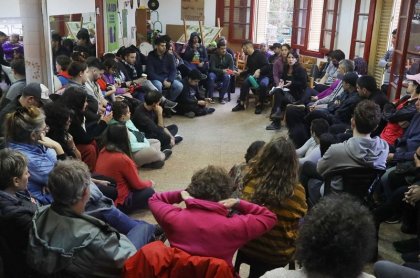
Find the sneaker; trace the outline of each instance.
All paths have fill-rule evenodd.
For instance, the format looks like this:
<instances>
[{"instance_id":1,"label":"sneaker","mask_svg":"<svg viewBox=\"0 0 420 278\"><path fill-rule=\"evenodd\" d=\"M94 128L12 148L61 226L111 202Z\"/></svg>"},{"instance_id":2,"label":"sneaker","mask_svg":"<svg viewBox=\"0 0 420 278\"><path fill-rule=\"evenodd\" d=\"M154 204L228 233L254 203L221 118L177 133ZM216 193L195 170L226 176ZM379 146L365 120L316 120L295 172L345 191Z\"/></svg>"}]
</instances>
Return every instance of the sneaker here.
<instances>
[{"instance_id":1,"label":"sneaker","mask_svg":"<svg viewBox=\"0 0 420 278\"><path fill-rule=\"evenodd\" d=\"M174 138L175 136L175 144L176 144L180 143L183 139L183 137L179 135L175 135Z\"/></svg>"},{"instance_id":2,"label":"sneaker","mask_svg":"<svg viewBox=\"0 0 420 278\"><path fill-rule=\"evenodd\" d=\"M226 104L226 102L222 99L220 99L219 102L221 104Z\"/></svg>"},{"instance_id":3,"label":"sneaker","mask_svg":"<svg viewBox=\"0 0 420 278\"><path fill-rule=\"evenodd\" d=\"M277 123L273 122L269 125L267 127L266 125L266 130L279 130L281 129L281 125Z\"/></svg>"},{"instance_id":4,"label":"sneaker","mask_svg":"<svg viewBox=\"0 0 420 278\"><path fill-rule=\"evenodd\" d=\"M400 223L401 219L400 221L400 216L397 215L393 215L393 216L389 218L389 219L385 221L385 223L390 224L395 224Z\"/></svg>"},{"instance_id":5,"label":"sneaker","mask_svg":"<svg viewBox=\"0 0 420 278\"><path fill-rule=\"evenodd\" d=\"M165 99L163 102L163 107L168 109L172 109L171 110L176 107L178 103L176 102L170 101L172 100Z\"/></svg>"},{"instance_id":6,"label":"sneaker","mask_svg":"<svg viewBox=\"0 0 420 278\"><path fill-rule=\"evenodd\" d=\"M142 165L143 168L157 169L161 169L164 166L165 162L163 161L156 161L154 162Z\"/></svg>"},{"instance_id":7,"label":"sneaker","mask_svg":"<svg viewBox=\"0 0 420 278\"><path fill-rule=\"evenodd\" d=\"M238 103L232 110L232 112L235 112L245 110L244 104L243 106L241 103Z\"/></svg>"},{"instance_id":8,"label":"sneaker","mask_svg":"<svg viewBox=\"0 0 420 278\"><path fill-rule=\"evenodd\" d=\"M261 114L262 112L262 105L257 105L255 109L255 114Z\"/></svg>"},{"instance_id":9,"label":"sneaker","mask_svg":"<svg viewBox=\"0 0 420 278\"><path fill-rule=\"evenodd\" d=\"M183 115L189 118L194 118L195 117L195 113L191 111L186 113Z\"/></svg>"},{"instance_id":10,"label":"sneaker","mask_svg":"<svg viewBox=\"0 0 420 278\"><path fill-rule=\"evenodd\" d=\"M165 156L164 160L166 160L171 156L172 152L172 150L170 149L166 149L161 152L163 152Z\"/></svg>"},{"instance_id":11,"label":"sneaker","mask_svg":"<svg viewBox=\"0 0 420 278\"><path fill-rule=\"evenodd\" d=\"M213 108L207 108L205 109L206 113L207 114L211 114L216 110Z\"/></svg>"}]
</instances>

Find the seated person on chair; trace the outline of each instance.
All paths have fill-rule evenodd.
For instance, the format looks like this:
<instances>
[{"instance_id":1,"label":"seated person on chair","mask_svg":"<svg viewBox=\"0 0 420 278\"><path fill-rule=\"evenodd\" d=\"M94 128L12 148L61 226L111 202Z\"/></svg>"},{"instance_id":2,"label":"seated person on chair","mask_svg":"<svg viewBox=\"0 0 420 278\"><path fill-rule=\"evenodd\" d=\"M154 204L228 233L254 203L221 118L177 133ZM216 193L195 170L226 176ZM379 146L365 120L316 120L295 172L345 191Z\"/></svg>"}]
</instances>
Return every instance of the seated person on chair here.
<instances>
[{"instance_id":1,"label":"seated person on chair","mask_svg":"<svg viewBox=\"0 0 420 278\"><path fill-rule=\"evenodd\" d=\"M208 70L208 57L206 49L202 44L202 40L197 32L192 32L190 38L188 42L183 50L181 50L181 56L183 59L186 66L191 70L195 69L199 70L202 74L207 74Z\"/></svg>"},{"instance_id":2,"label":"seated person on chair","mask_svg":"<svg viewBox=\"0 0 420 278\"><path fill-rule=\"evenodd\" d=\"M225 94L229 88L230 76L233 72L234 68L233 63L233 57L226 51L227 47L224 40L217 43L217 48L216 52L210 56L210 67L209 71L207 89L208 87L208 97L213 99L213 95L216 83L221 82L221 86L219 90L219 101L221 104L225 104L224 98Z\"/></svg>"},{"instance_id":3,"label":"seated person on chair","mask_svg":"<svg viewBox=\"0 0 420 278\"><path fill-rule=\"evenodd\" d=\"M336 80L338 72L338 66L340 61L344 59L345 59L345 55L343 51L339 50L335 50L330 54L331 60L327 67L326 72L322 78L318 81L314 88L316 91L321 92L328 88L332 83Z\"/></svg>"},{"instance_id":4,"label":"seated person on chair","mask_svg":"<svg viewBox=\"0 0 420 278\"><path fill-rule=\"evenodd\" d=\"M245 110L245 106L246 99L249 95L249 91L253 86L251 82L256 81L258 85L258 90L259 96L255 110L255 114L261 114L265 100L267 92L267 88L269 84L270 66L267 59L265 55L260 52L259 50L255 50L252 41L247 40L243 42L242 47L243 51L247 56L246 67L245 65L246 70L239 73L246 78L245 79L240 89L240 93L239 102L232 110L232 112L240 111Z\"/></svg>"},{"instance_id":5,"label":"seated person on chair","mask_svg":"<svg viewBox=\"0 0 420 278\"><path fill-rule=\"evenodd\" d=\"M176 191L160 193L156 193L149 200L149 206L154 216L165 232L172 247L178 248L192 255L214 257L225 260L231 267L234 253L248 241L258 237L270 230L276 222L276 215L264 207L238 199L230 198L232 191L232 180L224 168L210 165L203 169L199 170L192 176L190 184L185 191ZM186 208L172 205L182 202L186 202ZM241 213L229 213L232 208Z\"/></svg>"},{"instance_id":6,"label":"seated person on chair","mask_svg":"<svg viewBox=\"0 0 420 278\"><path fill-rule=\"evenodd\" d=\"M176 79L177 70L175 65L175 61L173 55L168 52L166 47L167 43L164 37L160 36L161 37L156 38L155 45L155 50L149 53L147 60L147 71L148 77L156 88L162 93L162 89L168 90L166 97L171 100L175 101L181 93L182 89L182 83Z\"/></svg>"},{"instance_id":7,"label":"seated person on chair","mask_svg":"<svg viewBox=\"0 0 420 278\"><path fill-rule=\"evenodd\" d=\"M148 91L145 95L145 101L138 106L135 111L132 117L133 124L139 129L137 130L144 132L147 138L151 138L158 139L161 144L161 150L170 149L176 144L182 141L182 136L177 136L178 128L175 124L164 126L163 115L163 108L159 105L163 95L156 90L154 91Z\"/></svg>"},{"instance_id":8,"label":"seated person on chair","mask_svg":"<svg viewBox=\"0 0 420 278\"><path fill-rule=\"evenodd\" d=\"M27 257L28 264L34 269L44 275L68 273L67 274L119 277L124 261L136 253L136 247L124 236L97 218L85 214L85 208L90 198L90 174L86 165L79 161L73 160L59 162L50 173L48 181L48 187L54 199L53 203L49 206L45 206L37 211L32 222Z\"/></svg>"},{"instance_id":9,"label":"seated person on chair","mask_svg":"<svg viewBox=\"0 0 420 278\"><path fill-rule=\"evenodd\" d=\"M206 99L201 96L199 92L198 85L201 79L201 73L197 70L191 70L186 78L183 79L183 89L181 94L178 99L178 105L176 108L178 114L188 116L186 117L192 118L196 116L201 116L213 113L216 109L207 107L208 103L207 102L211 99Z\"/></svg>"},{"instance_id":10,"label":"seated person on chair","mask_svg":"<svg viewBox=\"0 0 420 278\"><path fill-rule=\"evenodd\" d=\"M377 127L381 118L380 107L372 101L368 100L362 100L356 107L351 121L351 125L353 132L353 136L345 142L331 145L322 158L318 161L317 168L318 173L323 177L331 171L340 169L360 167L378 169L383 171L386 167L386 161L388 156L389 146L385 141L376 136L371 139L371 134ZM309 180L308 189L310 198L314 202L320 199L324 192L323 182L315 179ZM331 179L331 189L334 191L343 191L342 178L338 176Z\"/></svg>"},{"instance_id":11,"label":"seated person on chair","mask_svg":"<svg viewBox=\"0 0 420 278\"><path fill-rule=\"evenodd\" d=\"M374 278L374 276L364 273L363 269L365 265L371 258L373 247L375 240L375 229L371 215L368 209L360 203L354 198L348 195L341 195L338 197L334 195L327 197L314 207L305 217L302 225L299 230L299 237L296 243L296 253L295 258L303 268L296 270L290 270L283 268L279 268L265 273L261 278L268 278L291 277L298 278L321 277Z\"/></svg>"},{"instance_id":12,"label":"seated person on chair","mask_svg":"<svg viewBox=\"0 0 420 278\"><path fill-rule=\"evenodd\" d=\"M21 153L17 151L9 149L3 149L0 152L0 225L0 246L4 243L6 248L0 248L0 256L4 262L5 272L5 277L28 277L29 270L25 263L26 259L26 249L29 231L33 217L38 206L36 201L31 196L27 188L29 173L27 165L27 158Z\"/></svg>"}]
</instances>

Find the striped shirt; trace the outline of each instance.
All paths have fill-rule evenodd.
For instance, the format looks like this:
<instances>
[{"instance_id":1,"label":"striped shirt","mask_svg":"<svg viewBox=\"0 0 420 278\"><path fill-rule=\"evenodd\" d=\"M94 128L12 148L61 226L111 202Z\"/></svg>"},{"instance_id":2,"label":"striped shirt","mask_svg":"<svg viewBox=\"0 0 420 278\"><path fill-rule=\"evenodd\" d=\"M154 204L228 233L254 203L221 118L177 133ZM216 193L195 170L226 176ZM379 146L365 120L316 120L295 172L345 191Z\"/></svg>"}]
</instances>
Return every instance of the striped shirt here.
<instances>
[{"instance_id":1,"label":"striped shirt","mask_svg":"<svg viewBox=\"0 0 420 278\"><path fill-rule=\"evenodd\" d=\"M249 242L244 246L240 250L248 256L256 259L262 262L276 266L285 265L290 261L294 254L295 250L295 243L298 233L299 220L306 214L307 208L305 190L303 186L297 183L292 197L284 200L280 207L275 207L267 206L270 210L276 214L278 220L273 229L262 236ZM243 200L251 201L257 185L256 180L252 180L245 185L242 197Z\"/></svg>"}]
</instances>

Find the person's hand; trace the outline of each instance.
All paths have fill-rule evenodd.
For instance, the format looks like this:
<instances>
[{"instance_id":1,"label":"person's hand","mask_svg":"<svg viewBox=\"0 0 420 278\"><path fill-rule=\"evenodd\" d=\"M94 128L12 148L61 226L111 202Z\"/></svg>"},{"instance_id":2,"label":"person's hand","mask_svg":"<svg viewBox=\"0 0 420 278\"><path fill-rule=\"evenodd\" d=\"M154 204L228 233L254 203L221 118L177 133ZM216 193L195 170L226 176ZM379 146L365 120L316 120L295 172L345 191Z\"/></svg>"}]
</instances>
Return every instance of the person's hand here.
<instances>
[{"instance_id":1,"label":"person's hand","mask_svg":"<svg viewBox=\"0 0 420 278\"><path fill-rule=\"evenodd\" d=\"M111 85L107 87L107 92L111 92L109 91L114 92L115 92L117 88L115 85Z\"/></svg>"},{"instance_id":2,"label":"person's hand","mask_svg":"<svg viewBox=\"0 0 420 278\"><path fill-rule=\"evenodd\" d=\"M171 147L175 146L175 138L172 136L170 140L170 143Z\"/></svg>"},{"instance_id":3,"label":"person's hand","mask_svg":"<svg viewBox=\"0 0 420 278\"><path fill-rule=\"evenodd\" d=\"M259 78L260 76L260 72L261 74L260 69L258 69L254 72L253 76L256 78Z\"/></svg>"},{"instance_id":4,"label":"person's hand","mask_svg":"<svg viewBox=\"0 0 420 278\"><path fill-rule=\"evenodd\" d=\"M92 179L93 182L97 185L105 186L109 186L111 183L108 181L104 180Z\"/></svg>"},{"instance_id":5,"label":"person's hand","mask_svg":"<svg viewBox=\"0 0 420 278\"><path fill-rule=\"evenodd\" d=\"M416 168L420 168L420 160L418 155L416 154L420 152L419 148L418 148L415 153L414 156L414 160Z\"/></svg>"},{"instance_id":6,"label":"person's hand","mask_svg":"<svg viewBox=\"0 0 420 278\"><path fill-rule=\"evenodd\" d=\"M392 161L394 157L394 153L389 153L387 157L387 161Z\"/></svg>"},{"instance_id":7,"label":"person's hand","mask_svg":"<svg viewBox=\"0 0 420 278\"><path fill-rule=\"evenodd\" d=\"M386 67L388 68L392 66L392 62L387 62Z\"/></svg>"},{"instance_id":8,"label":"person's hand","mask_svg":"<svg viewBox=\"0 0 420 278\"><path fill-rule=\"evenodd\" d=\"M73 138L73 137L69 132L67 135L67 144L70 149L76 148Z\"/></svg>"},{"instance_id":9,"label":"person's hand","mask_svg":"<svg viewBox=\"0 0 420 278\"><path fill-rule=\"evenodd\" d=\"M101 120L108 124L111 120L113 117L113 112L111 112L107 115L102 115Z\"/></svg>"},{"instance_id":10,"label":"person's hand","mask_svg":"<svg viewBox=\"0 0 420 278\"><path fill-rule=\"evenodd\" d=\"M401 128L405 129L409 126L410 122L408 121L400 121L402 122L398 122L398 124Z\"/></svg>"},{"instance_id":11,"label":"person's hand","mask_svg":"<svg viewBox=\"0 0 420 278\"><path fill-rule=\"evenodd\" d=\"M104 106L99 106L98 109L98 114L103 115L105 113L106 109Z\"/></svg>"},{"instance_id":12,"label":"person's hand","mask_svg":"<svg viewBox=\"0 0 420 278\"><path fill-rule=\"evenodd\" d=\"M154 188L156 184L153 180L149 180L151 181L151 186L149 187Z\"/></svg>"},{"instance_id":13,"label":"person's hand","mask_svg":"<svg viewBox=\"0 0 420 278\"><path fill-rule=\"evenodd\" d=\"M163 112L163 108L159 105L155 105L153 108L154 111L158 114L162 114Z\"/></svg>"},{"instance_id":14,"label":"person's hand","mask_svg":"<svg viewBox=\"0 0 420 278\"><path fill-rule=\"evenodd\" d=\"M202 62L198 64L198 67L202 68L203 67L205 63L203 62Z\"/></svg>"},{"instance_id":15,"label":"person's hand","mask_svg":"<svg viewBox=\"0 0 420 278\"><path fill-rule=\"evenodd\" d=\"M193 199L192 195L191 197L190 194L186 191L184 190L180 192L181 196L181 198L185 201L188 199Z\"/></svg>"},{"instance_id":16,"label":"person's hand","mask_svg":"<svg viewBox=\"0 0 420 278\"><path fill-rule=\"evenodd\" d=\"M310 100L311 98L311 101L317 101L318 100L318 96L311 96Z\"/></svg>"},{"instance_id":17,"label":"person's hand","mask_svg":"<svg viewBox=\"0 0 420 278\"><path fill-rule=\"evenodd\" d=\"M163 83L164 88L170 88L171 84L172 83L166 80L164 80Z\"/></svg>"},{"instance_id":18,"label":"person's hand","mask_svg":"<svg viewBox=\"0 0 420 278\"><path fill-rule=\"evenodd\" d=\"M315 110L316 110L316 106L314 105L310 106L309 107L309 112L311 112Z\"/></svg>"},{"instance_id":19,"label":"person's hand","mask_svg":"<svg viewBox=\"0 0 420 278\"><path fill-rule=\"evenodd\" d=\"M56 141L55 141L41 133L40 136L40 140L39 138L38 143L48 148L50 148L54 149L57 155L65 154L64 153L64 151L60 144Z\"/></svg>"},{"instance_id":20,"label":"person's hand","mask_svg":"<svg viewBox=\"0 0 420 278\"><path fill-rule=\"evenodd\" d=\"M206 101L204 100L199 100L198 99L197 104L201 106L206 106Z\"/></svg>"},{"instance_id":21,"label":"person's hand","mask_svg":"<svg viewBox=\"0 0 420 278\"><path fill-rule=\"evenodd\" d=\"M237 205L238 203L239 205L240 199L232 198L228 198L230 199L225 199L218 202L227 208L231 208Z\"/></svg>"},{"instance_id":22,"label":"person's hand","mask_svg":"<svg viewBox=\"0 0 420 278\"><path fill-rule=\"evenodd\" d=\"M414 206L416 202L420 200L420 186L418 185L412 185L408 187L409 189L405 194L404 201Z\"/></svg>"},{"instance_id":23,"label":"person's hand","mask_svg":"<svg viewBox=\"0 0 420 278\"><path fill-rule=\"evenodd\" d=\"M287 81L284 85L284 87L287 87L291 85L292 83L292 81Z\"/></svg>"}]
</instances>

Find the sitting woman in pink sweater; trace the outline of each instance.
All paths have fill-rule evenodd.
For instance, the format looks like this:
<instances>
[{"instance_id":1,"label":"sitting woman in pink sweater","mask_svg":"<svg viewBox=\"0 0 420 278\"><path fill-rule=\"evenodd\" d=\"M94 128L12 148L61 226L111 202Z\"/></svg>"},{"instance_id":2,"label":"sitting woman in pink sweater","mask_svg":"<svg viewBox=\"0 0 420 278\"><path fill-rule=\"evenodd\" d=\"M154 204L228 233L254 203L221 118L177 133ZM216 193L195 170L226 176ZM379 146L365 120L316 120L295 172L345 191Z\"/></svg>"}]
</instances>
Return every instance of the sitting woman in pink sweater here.
<instances>
[{"instance_id":1,"label":"sitting woman in pink sweater","mask_svg":"<svg viewBox=\"0 0 420 278\"><path fill-rule=\"evenodd\" d=\"M228 197L232 194L232 181L228 174L222 167L209 166L196 172L193 176L190 184L185 191L177 191L161 193L156 193L149 200L149 207L158 223L163 229L172 247L178 248L192 255L218 258L223 259L232 267L232 258L237 249L250 240L258 237L271 229L277 221L276 215L264 207L241 200ZM186 208L172 206L185 200ZM232 208L240 213L231 214Z\"/></svg>"},{"instance_id":2,"label":"sitting woman in pink sweater","mask_svg":"<svg viewBox=\"0 0 420 278\"><path fill-rule=\"evenodd\" d=\"M99 154L95 170L96 173L113 178L116 182L117 186L118 196L114 203L122 212L129 213L137 209L144 209L148 207L148 199L154 194L153 185L153 181L140 179L137 168L131 157L131 154L127 129L125 125L117 124L108 127L105 136L105 145Z\"/></svg>"}]
</instances>

